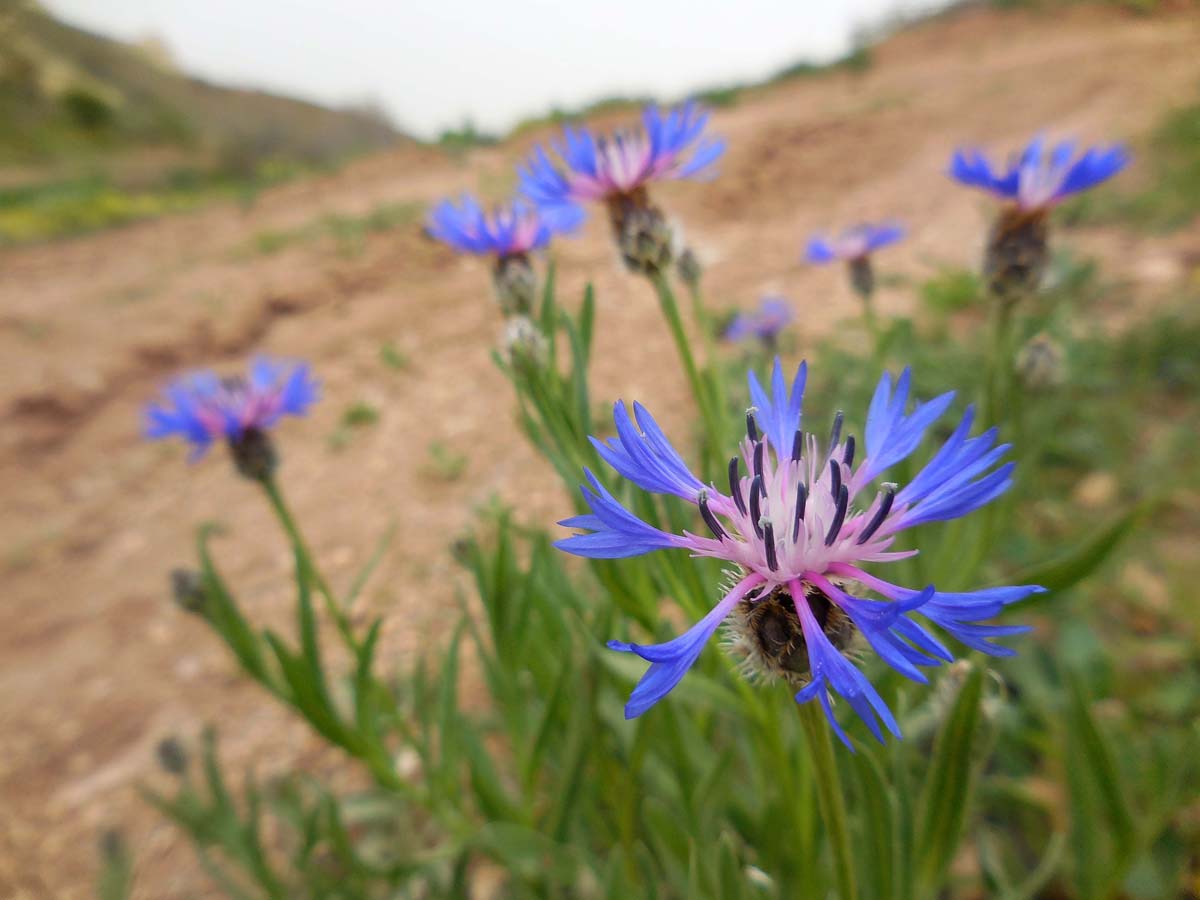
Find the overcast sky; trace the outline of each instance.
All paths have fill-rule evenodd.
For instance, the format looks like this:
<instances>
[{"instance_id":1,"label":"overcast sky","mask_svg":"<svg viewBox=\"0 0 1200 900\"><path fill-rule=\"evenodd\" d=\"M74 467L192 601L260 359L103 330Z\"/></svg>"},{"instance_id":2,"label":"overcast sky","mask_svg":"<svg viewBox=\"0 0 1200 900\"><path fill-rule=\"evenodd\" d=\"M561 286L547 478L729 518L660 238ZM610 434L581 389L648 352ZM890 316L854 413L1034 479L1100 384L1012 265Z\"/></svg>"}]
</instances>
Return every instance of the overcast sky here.
<instances>
[{"instance_id":1,"label":"overcast sky","mask_svg":"<svg viewBox=\"0 0 1200 900\"><path fill-rule=\"evenodd\" d=\"M470 119L483 129L504 130L520 118L614 94L650 94L667 99L722 82L760 78L795 60L827 61L847 52L856 28L877 23L894 13L946 5L944 0L728 0L707 3L697 0L425 0L42 0L43 4L66 21L128 41L153 36L163 39L181 68L214 81L266 89L335 105L371 101L381 106L400 127L426 137Z\"/></svg>"}]
</instances>

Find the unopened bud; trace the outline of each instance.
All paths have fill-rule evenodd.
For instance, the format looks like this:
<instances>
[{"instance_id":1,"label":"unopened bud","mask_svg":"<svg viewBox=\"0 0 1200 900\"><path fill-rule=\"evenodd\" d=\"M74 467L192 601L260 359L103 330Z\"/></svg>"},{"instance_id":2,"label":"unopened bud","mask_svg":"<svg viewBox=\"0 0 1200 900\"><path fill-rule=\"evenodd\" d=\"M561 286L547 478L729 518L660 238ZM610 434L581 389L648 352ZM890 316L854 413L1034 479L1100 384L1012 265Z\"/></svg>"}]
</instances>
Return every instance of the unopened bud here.
<instances>
[{"instance_id":1,"label":"unopened bud","mask_svg":"<svg viewBox=\"0 0 1200 900\"><path fill-rule=\"evenodd\" d=\"M673 231L660 211L650 203L648 195L643 187L631 193L614 196L608 200L609 217L615 239L623 261L630 271L641 274L652 275L663 272L670 266L673 256Z\"/></svg>"},{"instance_id":2,"label":"unopened bud","mask_svg":"<svg viewBox=\"0 0 1200 900\"><path fill-rule=\"evenodd\" d=\"M156 753L159 764L163 770L172 775L181 776L187 771L189 761L187 753L182 743L176 737L168 737L159 742L156 749Z\"/></svg>"},{"instance_id":3,"label":"unopened bud","mask_svg":"<svg viewBox=\"0 0 1200 900\"><path fill-rule=\"evenodd\" d=\"M703 271L697 256L691 248L685 248L679 256L676 262L677 273L682 281L693 290L698 287Z\"/></svg>"},{"instance_id":4,"label":"unopened bud","mask_svg":"<svg viewBox=\"0 0 1200 900\"><path fill-rule=\"evenodd\" d=\"M501 257L497 260L493 273L493 285L504 317L516 315L528 315L533 311L537 289L537 277L528 257L523 254L514 254Z\"/></svg>"},{"instance_id":5,"label":"unopened bud","mask_svg":"<svg viewBox=\"0 0 1200 900\"><path fill-rule=\"evenodd\" d=\"M660 212L654 208L636 210L627 215L621 235L619 246L623 261L631 271L648 275L664 271L670 266L672 255L672 231Z\"/></svg>"},{"instance_id":6,"label":"unopened bud","mask_svg":"<svg viewBox=\"0 0 1200 900\"><path fill-rule=\"evenodd\" d=\"M985 253L984 266L985 279L990 292L1004 303L1013 303L1036 292L1040 285L1047 266L1048 254L1048 226L1046 214L1042 211L1028 212L1014 207L1002 211L992 226Z\"/></svg>"},{"instance_id":7,"label":"unopened bud","mask_svg":"<svg viewBox=\"0 0 1200 900\"><path fill-rule=\"evenodd\" d=\"M535 323L527 316L520 315L512 317L506 322L502 339L505 354L512 365L538 367L545 366L549 356L549 346L546 338Z\"/></svg>"},{"instance_id":8,"label":"unopened bud","mask_svg":"<svg viewBox=\"0 0 1200 900\"><path fill-rule=\"evenodd\" d=\"M188 612L195 613L203 613L206 603L206 596L204 590L202 577L200 573L189 569L178 568L171 571L170 577L173 599L178 606Z\"/></svg>"},{"instance_id":9,"label":"unopened bud","mask_svg":"<svg viewBox=\"0 0 1200 900\"><path fill-rule=\"evenodd\" d=\"M852 258L848 262L848 268L852 287L861 297L868 298L873 294L876 282L870 256L864 255Z\"/></svg>"},{"instance_id":10,"label":"unopened bud","mask_svg":"<svg viewBox=\"0 0 1200 900\"><path fill-rule=\"evenodd\" d=\"M1033 336L1019 351L1015 362L1017 374L1025 388L1032 391L1047 390L1061 385L1065 376L1065 356L1062 346L1045 332Z\"/></svg>"},{"instance_id":11,"label":"unopened bud","mask_svg":"<svg viewBox=\"0 0 1200 900\"><path fill-rule=\"evenodd\" d=\"M273 475L278 465L278 458L273 442L267 432L256 428L246 429L239 437L229 439L229 446L237 471L246 478L264 483Z\"/></svg>"}]
</instances>

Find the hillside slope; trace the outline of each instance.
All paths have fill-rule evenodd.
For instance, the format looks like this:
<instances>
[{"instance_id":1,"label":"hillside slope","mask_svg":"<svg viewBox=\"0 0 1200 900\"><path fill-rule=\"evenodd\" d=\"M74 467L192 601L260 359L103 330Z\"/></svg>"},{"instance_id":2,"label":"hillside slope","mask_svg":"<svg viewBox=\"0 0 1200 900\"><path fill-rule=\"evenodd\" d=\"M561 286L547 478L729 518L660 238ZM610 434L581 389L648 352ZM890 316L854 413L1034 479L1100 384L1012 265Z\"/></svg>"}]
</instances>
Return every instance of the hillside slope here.
<instances>
[{"instance_id":1,"label":"hillside slope","mask_svg":"<svg viewBox=\"0 0 1200 900\"><path fill-rule=\"evenodd\" d=\"M524 520L544 524L561 516L566 501L507 413L514 401L487 356L500 330L484 264L430 244L420 233L424 205L468 188L498 198L512 187L512 167L547 130L456 158L411 144L361 160L337 173L273 188L248 210L229 204L60 243L0 251L0 490L5 498L0 530L6 591L0 620L0 896L91 897L98 830L121 824L138 854L138 897L215 897L188 845L141 800L133 786L154 777L153 746L170 733L194 737L205 722L219 722L230 769L346 771L345 760L316 752L303 727L262 702L205 628L167 600L166 572L192 558L192 523L219 519L228 529L215 544L227 578L242 589L255 621L286 628L288 555L256 497L219 456L188 467L183 450L139 439L139 409L167 376L191 364L231 365L253 349L312 360L326 397L311 417L282 427L283 478L330 580L345 585L389 522L398 522L396 541L353 614L387 616L382 655L398 665L437 641L460 576L448 550L452 538L492 496L513 503ZM749 306L765 291L790 297L799 313L797 355L854 314L854 300L838 271L800 267L799 248L808 232L865 218L898 217L911 224L911 238L887 256L881 312L910 311L913 293L890 285L927 279L943 265L975 266L988 208L983 197L951 185L943 174L952 148L969 141L1007 152L1040 129L1138 146L1167 111L1193 99L1200 79L1200 23L1193 15L1132 16L1101 6L1080 6L1053 17L973 8L904 32L873 51L872 66L750 90L712 119L730 149L713 184L669 184L655 196L684 226L707 267L706 286L715 304ZM599 297L593 384L599 398L640 397L673 433L687 422L687 393L652 293L618 268L602 217L594 217L579 238L556 246L563 299L571 301L592 281ZM1147 305L1179 287L1200 256L1200 230L1155 238L1112 227L1074 230L1064 242L1097 257ZM430 474L432 446L465 458L465 476L442 480ZM355 403L377 410L377 423L355 429L345 424ZM1117 320L1135 311L1096 304L1095 315ZM1139 161L1123 180L1131 185L1148 176Z\"/></svg>"},{"instance_id":2,"label":"hillside slope","mask_svg":"<svg viewBox=\"0 0 1200 900\"><path fill-rule=\"evenodd\" d=\"M59 22L30 0L0 1L0 117L7 123L0 136L0 161L33 161L78 150L80 144L185 143L216 149L242 147L304 159L327 160L387 145L397 140L397 132L379 115L368 111L338 110L262 92L219 87L176 71L161 48L127 45Z\"/></svg>"}]
</instances>

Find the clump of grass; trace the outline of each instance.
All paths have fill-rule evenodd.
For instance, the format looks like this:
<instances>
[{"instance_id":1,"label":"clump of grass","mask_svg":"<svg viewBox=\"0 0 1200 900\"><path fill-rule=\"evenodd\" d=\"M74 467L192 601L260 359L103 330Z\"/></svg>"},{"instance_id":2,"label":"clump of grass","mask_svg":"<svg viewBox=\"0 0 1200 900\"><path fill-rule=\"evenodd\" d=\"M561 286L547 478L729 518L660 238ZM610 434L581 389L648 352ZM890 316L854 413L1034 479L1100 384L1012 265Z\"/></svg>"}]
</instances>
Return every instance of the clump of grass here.
<instances>
[{"instance_id":1,"label":"clump of grass","mask_svg":"<svg viewBox=\"0 0 1200 900\"><path fill-rule=\"evenodd\" d=\"M479 130L472 121L468 119L458 128L447 129L441 132L436 142L439 147L453 154L460 154L478 147L489 146L498 143L499 139L495 134Z\"/></svg>"},{"instance_id":2,"label":"clump of grass","mask_svg":"<svg viewBox=\"0 0 1200 900\"><path fill-rule=\"evenodd\" d=\"M1141 163L1150 174L1148 187L1138 193L1123 192L1118 184L1084 193L1063 207L1062 216L1066 224L1127 224L1149 231L1170 231L1186 226L1200 213L1200 100L1169 112L1155 130L1144 152Z\"/></svg>"},{"instance_id":3,"label":"clump of grass","mask_svg":"<svg viewBox=\"0 0 1200 900\"><path fill-rule=\"evenodd\" d=\"M695 94L695 100L709 107L731 107L736 105L745 89L744 85L734 84L705 90Z\"/></svg>"},{"instance_id":4,"label":"clump of grass","mask_svg":"<svg viewBox=\"0 0 1200 900\"><path fill-rule=\"evenodd\" d=\"M394 342L388 340L380 348L380 362L386 367L394 371L405 371L411 366L411 360L407 353L396 346Z\"/></svg>"},{"instance_id":5,"label":"clump of grass","mask_svg":"<svg viewBox=\"0 0 1200 900\"><path fill-rule=\"evenodd\" d=\"M444 482L452 482L458 480L465 472L468 461L465 455L452 450L440 441L433 441L428 448L428 461L423 468L428 475Z\"/></svg>"},{"instance_id":6,"label":"clump of grass","mask_svg":"<svg viewBox=\"0 0 1200 900\"><path fill-rule=\"evenodd\" d=\"M318 226L320 231L333 239L340 254L347 255L356 255L361 252L369 236L387 231L412 223L420 215L421 205L410 202L381 204L362 216L351 216L332 214L323 217Z\"/></svg>"},{"instance_id":7,"label":"clump of grass","mask_svg":"<svg viewBox=\"0 0 1200 900\"><path fill-rule=\"evenodd\" d=\"M90 232L171 213L188 211L214 201L235 199L247 203L262 189L295 176L304 170L298 166L282 167L265 165L247 175L234 175L222 169L181 168L170 171L152 183L135 186L122 185L101 172L49 180L0 189L0 245L29 243Z\"/></svg>"},{"instance_id":8,"label":"clump of grass","mask_svg":"<svg viewBox=\"0 0 1200 900\"><path fill-rule=\"evenodd\" d=\"M380 417L380 413L377 407L365 401L359 401L346 408L341 416L341 423L344 427L353 428L368 426L377 423Z\"/></svg>"},{"instance_id":9,"label":"clump of grass","mask_svg":"<svg viewBox=\"0 0 1200 900\"><path fill-rule=\"evenodd\" d=\"M330 449L334 451L342 451L349 443L354 431L377 424L381 414L377 407L365 401L359 401L349 406L343 411L337 428L329 435L327 442Z\"/></svg>"},{"instance_id":10,"label":"clump of grass","mask_svg":"<svg viewBox=\"0 0 1200 900\"><path fill-rule=\"evenodd\" d=\"M261 231L251 239L250 250L259 255L272 255L297 244L331 238L338 253L344 256L353 256L361 253L369 236L411 224L420 216L422 209L420 204L412 202L383 203L361 216L328 213L318 217L301 226L290 229Z\"/></svg>"},{"instance_id":11,"label":"clump of grass","mask_svg":"<svg viewBox=\"0 0 1200 900\"><path fill-rule=\"evenodd\" d=\"M300 229L280 230L269 229L257 233L253 236L252 243L256 253L260 255L272 255L290 246L304 237Z\"/></svg>"},{"instance_id":12,"label":"clump of grass","mask_svg":"<svg viewBox=\"0 0 1200 900\"><path fill-rule=\"evenodd\" d=\"M967 269L947 267L939 271L937 275L922 284L920 288L920 294L925 307L933 312L944 316L967 309L979 303L983 295L982 283L978 275Z\"/></svg>"}]
</instances>

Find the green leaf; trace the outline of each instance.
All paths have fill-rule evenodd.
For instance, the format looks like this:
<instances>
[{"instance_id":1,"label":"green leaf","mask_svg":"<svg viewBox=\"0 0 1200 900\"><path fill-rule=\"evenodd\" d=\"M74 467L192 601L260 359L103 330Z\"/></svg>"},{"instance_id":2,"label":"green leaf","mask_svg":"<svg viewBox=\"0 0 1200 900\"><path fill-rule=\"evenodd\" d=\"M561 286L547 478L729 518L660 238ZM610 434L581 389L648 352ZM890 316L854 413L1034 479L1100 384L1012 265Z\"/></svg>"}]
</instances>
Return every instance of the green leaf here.
<instances>
[{"instance_id":1,"label":"green leaf","mask_svg":"<svg viewBox=\"0 0 1200 900\"><path fill-rule=\"evenodd\" d=\"M584 363L589 362L595 321L595 300L593 286L589 283L585 288L583 301L579 317L579 329L584 351Z\"/></svg>"},{"instance_id":2,"label":"green leaf","mask_svg":"<svg viewBox=\"0 0 1200 900\"><path fill-rule=\"evenodd\" d=\"M124 840L119 832L111 831L105 834L102 841L102 863L97 885L97 897L101 900L126 900L130 895L133 881L132 874L132 860Z\"/></svg>"},{"instance_id":3,"label":"green leaf","mask_svg":"<svg viewBox=\"0 0 1200 900\"><path fill-rule=\"evenodd\" d=\"M893 895L893 865L881 862L894 860L897 852L894 839L897 826L891 792L875 755L867 747L863 747L851 758L859 797L861 841L859 876L864 889L864 896L880 900L889 900Z\"/></svg>"},{"instance_id":4,"label":"green leaf","mask_svg":"<svg viewBox=\"0 0 1200 900\"><path fill-rule=\"evenodd\" d=\"M1121 541L1136 527L1155 505L1155 501L1144 501L1135 505L1098 529L1069 551L1053 559L1030 567L1004 580L1012 584L1038 584L1053 592L1063 591L1077 584L1096 570L1106 560Z\"/></svg>"},{"instance_id":5,"label":"green leaf","mask_svg":"<svg viewBox=\"0 0 1200 900\"><path fill-rule=\"evenodd\" d=\"M556 265L552 260L547 267L543 288L541 308L539 314L540 323L543 334L550 336L554 333L556 307L555 300L556 276Z\"/></svg>"},{"instance_id":6,"label":"green leaf","mask_svg":"<svg viewBox=\"0 0 1200 900\"><path fill-rule=\"evenodd\" d=\"M1119 886L1138 849L1136 827L1126 799L1111 748L1092 716L1089 702L1077 674L1067 673L1068 701L1065 737L1065 765L1071 801L1073 838L1075 845L1077 877L1082 897L1105 896Z\"/></svg>"},{"instance_id":7,"label":"green leaf","mask_svg":"<svg viewBox=\"0 0 1200 900\"><path fill-rule=\"evenodd\" d=\"M356 576L349 590L342 603L343 608L348 610L352 605L383 558L398 529L398 520L393 520L381 536L372 554Z\"/></svg>"},{"instance_id":8,"label":"green leaf","mask_svg":"<svg viewBox=\"0 0 1200 900\"><path fill-rule=\"evenodd\" d=\"M208 548L208 542L215 530L212 526L202 526L197 531L197 551L201 569L202 585L205 597L204 616L233 652L244 670L259 682L273 690L279 689L276 681L266 667L259 637L242 614L215 565Z\"/></svg>"},{"instance_id":9,"label":"green leaf","mask_svg":"<svg viewBox=\"0 0 1200 900\"><path fill-rule=\"evenodd\" d=\"M490 822L480 829L473 842L478 849L492 856L513 875L523 880L538 882L548 874L555 881L569 883L574 879L578 868L569 850L536 831L521 825L503 822Z\"/></svg>"},{"instance_id":10,"label":"green leaf","mask_svg":"<svg viewBox=\"0 0 1200 900\"><path fill-rule=\"evenodd\" d=\"M947 869L957 849L970 804L974 769L978 761L974 757L974 741L979 721L984 669L977 665L972 665L946 721L936 740L921 798L916 846L918 897L935 896L943 881Z\"/></svg>"}]
</instances>

